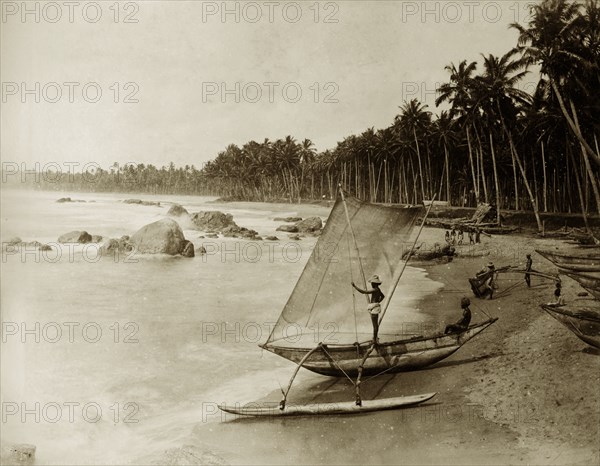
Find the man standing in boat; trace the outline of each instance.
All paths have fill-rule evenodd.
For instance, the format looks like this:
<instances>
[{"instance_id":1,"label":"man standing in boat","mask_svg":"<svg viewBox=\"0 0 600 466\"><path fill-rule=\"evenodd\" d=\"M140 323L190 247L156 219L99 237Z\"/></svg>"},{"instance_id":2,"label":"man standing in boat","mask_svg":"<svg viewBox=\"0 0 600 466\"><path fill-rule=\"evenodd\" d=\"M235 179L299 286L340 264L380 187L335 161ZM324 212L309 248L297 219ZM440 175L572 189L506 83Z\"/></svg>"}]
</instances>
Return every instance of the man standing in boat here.
<instances>
[{"instance_id":1,"label":"man standing in boat","mask_svg":"<svg viewBox=\"0 0 600 466\"><path fill-rule=\"evenodd\" d=\"M370 303L368 307L373 327L373 342L378 343L379 316L381 312L381 303L385 297L379 287L382 282L378 275L373 275L368 281L371 285L371 289L367 290L363 290L357 286L354 282L351 283L354 288L359 292L363 294L370 294Z\"/></svg>"}]
</instances>

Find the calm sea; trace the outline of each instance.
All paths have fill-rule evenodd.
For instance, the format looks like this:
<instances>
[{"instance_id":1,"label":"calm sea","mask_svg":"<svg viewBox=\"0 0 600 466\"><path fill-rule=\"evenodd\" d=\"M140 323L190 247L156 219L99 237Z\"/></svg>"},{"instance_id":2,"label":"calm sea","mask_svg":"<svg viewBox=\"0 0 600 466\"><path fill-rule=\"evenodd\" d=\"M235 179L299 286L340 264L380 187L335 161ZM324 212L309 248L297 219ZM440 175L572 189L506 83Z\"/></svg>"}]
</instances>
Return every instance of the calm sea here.
<instances>
[{"instance_id":1,"label":"calm sea","mask_svg":"<svg viewBox=\"0 0 600 466\"><path fill-rule=\"evenodd\" d=\"M256 400L286 384L294 365L260 349L257 344L265 341L317 240L309 237L286 249L286 240L274 245L226 240L199 239L200 233L182 226L185 236L198 245L212 240L218 247L211 255L192 259L163 257L122 257L98 260L96 246L64 247L43 253L27 248L16 254L3 252L1 292L2 326L2 441L36 444L38 464L126 464L141 457L158 456L166 449L181 446L199 422L220 422L219 416L206 417L215 402L243 403ZM237 224L254 229L264 236L275 234L274 216L296 215L296 206L271 204L217 205L202 197L2 191L2 241L18 235L23 241L54 243L61 234L77 229L108 237L130 235L148 223L164 218L171 202L178 202L191 212L203 210L222 210L232 214ZM397 305L407 310L404 318L413 321L420 319L413 309L419 298L440 290L440 285L426 278L424 271L408 267L399 294ZM120 201L132 197L161 202L161 207L125 204ZM301 372L300 381L322 381L322 376ZM67 195L88 202L56 203L57 198Z\"/></svg>"}]
</instances>

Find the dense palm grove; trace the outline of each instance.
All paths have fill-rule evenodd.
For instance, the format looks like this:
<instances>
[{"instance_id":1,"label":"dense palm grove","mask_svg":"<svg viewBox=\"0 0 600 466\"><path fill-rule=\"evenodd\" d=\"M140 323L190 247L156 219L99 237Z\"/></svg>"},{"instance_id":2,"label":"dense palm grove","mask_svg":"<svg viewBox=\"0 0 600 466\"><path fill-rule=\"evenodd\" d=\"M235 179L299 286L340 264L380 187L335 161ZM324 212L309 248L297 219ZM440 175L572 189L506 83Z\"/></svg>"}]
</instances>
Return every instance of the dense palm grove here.
<instances>
[{"instance_id":1,"label":"dense palm grove","mask_svg":"<svg viewBox=\"0 0 600 466\"><path fill-rule=\"evenodd\" d=\"M425 199L447 200L451 205L474 205L483 201L499 205L503 209L532 210L536 213L547 211L600 213L600 2L589 0L582 4L563 0L546 0L533 8L530 22L525 26L514 24L510 27L518 33L517 45L503 56L483 55L480 63L464 61L446 66L449 81L440 87L436 105L445 104L448 108L435 116L419 100L406 101L390 126L377 130L369 128L359 135L348 136L333 149L317 153L309 139L299 142L290 136L276 141L249 142L241 147L232 144L200 170L192 166L181 168L137 165L111 169L94 184L94 190L115 190L214 195L243 200L287 200L292 202L309 199L334 198L339 183L348 192L371 202L418 203ZM539 81L533 96L518 88L530 69L539 72Z\"/></svg>"}]
</instances>

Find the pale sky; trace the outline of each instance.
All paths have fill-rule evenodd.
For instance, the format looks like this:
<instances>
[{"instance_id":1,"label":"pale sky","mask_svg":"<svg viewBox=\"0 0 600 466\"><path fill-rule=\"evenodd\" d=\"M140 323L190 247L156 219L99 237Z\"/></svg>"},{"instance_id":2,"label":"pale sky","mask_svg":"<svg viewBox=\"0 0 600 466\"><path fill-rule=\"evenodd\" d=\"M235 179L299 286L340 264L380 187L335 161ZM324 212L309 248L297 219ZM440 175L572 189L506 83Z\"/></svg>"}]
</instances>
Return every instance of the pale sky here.
<instances>
[{"instance_id":1,"label":"pale sky","mask_svg":"<svg viewBox=\"0 0 600 466\"><path fill-rule=\"evenodd\" d=\"M319 151L332 147L347 135L390 125L403 102L418 96L434 113L434 86L449 79L444 65L464 59L480 61L480 53L502 55L516 44L516 31L507 29L510 22L528 20L527 2L510 1L423 2L379 1L226 2L232 13L222 16L224 2L178 1L146 1L124 2L105 1L91 2L26 2L32 12L23 16L23 2L2 1L1 62L2 97L0 154L3 162L49 163L94 162L107 169L112 163L193 164L199 167L231 143L241 145L250 140L276 139L291 135L298 140L311 139ZM123 102L133 91L136 102ZM97 89L103 92L98 102L93 104ZM303 93L295 103L297 89ZM232 91L222 96L220 90Z\"/></svg>"}]
</instances>

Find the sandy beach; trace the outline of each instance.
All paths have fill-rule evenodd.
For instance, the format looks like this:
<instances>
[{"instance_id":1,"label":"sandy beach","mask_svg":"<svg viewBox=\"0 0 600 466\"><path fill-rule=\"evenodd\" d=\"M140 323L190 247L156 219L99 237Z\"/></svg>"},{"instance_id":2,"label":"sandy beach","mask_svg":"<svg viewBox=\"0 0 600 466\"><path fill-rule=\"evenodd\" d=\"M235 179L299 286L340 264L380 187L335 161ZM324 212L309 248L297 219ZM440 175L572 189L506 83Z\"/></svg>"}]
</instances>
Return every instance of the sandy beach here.
<instances>
[{"instance_id":1,"label":"sandy beach","mask_svg":"<svg viewBox=\"0 0 600 466\"><path fill-rule=\"evenodd\" d=\"M419 307L433 318L438 326L460 318L460 299L463 295L471 298L474 322L486 319L486 313L500 320L450 357L424 370L381 376L365 384L366 398L382 398L435 391L439 395L419 408L348 416L327 416L262 420L222 416L219 422L198 424L181 452L210 451L226 462L236 464L268 463L307 464L320 463L473 464L597 464L600 460L600 401L597 393L600 382L600 352L587 345L539 308L539 304L552 300L553 285L550 281L534 278L530 290L522 283L503 295L502 290L523 280L522 275L499 279L498 299L481 300L473 296L466 279L491 259L498 266L523 264L526 252L533 253L534 269L541 272L556 273L552 265L532 250L538 247L548 249L566 246L559 241L523 235L484 237L479 248L491 251L489 256L473 258L457 256L452 262L434 262L425 266L431 278L446 284L443 291L422 301ZM295 386L290 399L295 403L348 401L354 394L349 380L322 377ZM563 278L563 293L568 303L590 301L589 297L577 297L582 290L568 278ZM443 240L443 229L425 229L421 239L430 243ZM275 389L264 401L278 401L281 393Z\"/></svg>"}]
</instances>

